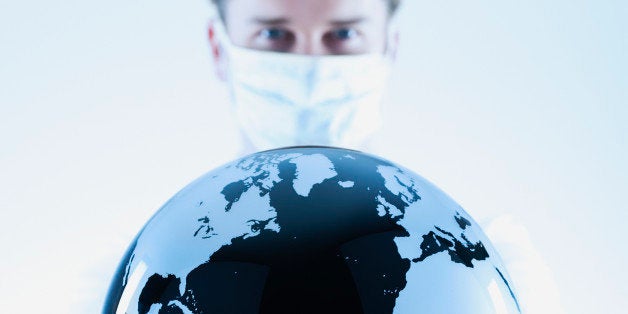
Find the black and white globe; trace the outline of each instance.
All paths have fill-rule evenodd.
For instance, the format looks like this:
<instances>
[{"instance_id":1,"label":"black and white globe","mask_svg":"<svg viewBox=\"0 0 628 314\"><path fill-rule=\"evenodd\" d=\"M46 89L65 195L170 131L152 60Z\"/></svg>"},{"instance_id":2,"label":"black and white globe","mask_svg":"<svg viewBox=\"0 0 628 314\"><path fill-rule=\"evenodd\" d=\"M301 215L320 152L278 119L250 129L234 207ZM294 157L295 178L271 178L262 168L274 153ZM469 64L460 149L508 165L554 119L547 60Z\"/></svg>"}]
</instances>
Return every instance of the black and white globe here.
<instances>
[{"instance_id":1,"label":"black and white globe","mask_svg":"<svg viewBox=\"0 0 628 314\"><path fill-rule=\"evenodd\" d=\"M381 158L355 151L324 147L296 147L261 152L245 157L208 173L186 187L166 203L148 222L131 245L112 282L103 313L155 314L264 313L362 313L499 314L520 312L512 284L497 254L479 227L462 208L440 190L415 173Z\"/></svg>"}]
</instances>

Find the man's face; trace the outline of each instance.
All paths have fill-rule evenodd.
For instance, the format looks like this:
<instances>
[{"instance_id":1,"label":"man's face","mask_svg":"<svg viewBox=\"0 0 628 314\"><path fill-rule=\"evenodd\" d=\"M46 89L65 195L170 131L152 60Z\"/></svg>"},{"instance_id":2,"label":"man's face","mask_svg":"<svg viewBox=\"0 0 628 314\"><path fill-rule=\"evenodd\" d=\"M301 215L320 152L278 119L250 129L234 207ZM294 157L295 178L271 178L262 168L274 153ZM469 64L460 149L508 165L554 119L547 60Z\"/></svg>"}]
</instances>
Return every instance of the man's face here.
<instances>
[{"instance_id":1,"label":"man's face","mask_svg":"<svg viewBox=\"0 0 628 314\"><path fill-rule=\"evenodd\" d=\"M260 50L309 55L336 55L384 52L386 45L388 14L386 0L226 0L225 21L228 35L236 46Z\"/></svg>"}]
</instances>

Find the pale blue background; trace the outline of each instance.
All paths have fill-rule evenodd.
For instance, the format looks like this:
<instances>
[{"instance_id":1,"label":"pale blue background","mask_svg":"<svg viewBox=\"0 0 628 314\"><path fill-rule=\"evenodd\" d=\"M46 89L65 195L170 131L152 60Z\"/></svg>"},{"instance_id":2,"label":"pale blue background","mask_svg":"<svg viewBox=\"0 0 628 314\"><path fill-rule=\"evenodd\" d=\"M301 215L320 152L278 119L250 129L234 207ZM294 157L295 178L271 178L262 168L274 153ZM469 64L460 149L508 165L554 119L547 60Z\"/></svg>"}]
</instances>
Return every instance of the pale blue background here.
<instances>
[{"instance_id":1,"label":"pale blue background","mask_svg":"<svg viewBox=\"0 0 628 314\"><path fill-rule=\"evenodd\" d=\"M230 119L225 92L213 76L205 35L209 10L204 0L2 1L0 5L0 250L0 309L5 313L98 313L112 270L133 236L158 207L193 178L233 158L238 153L237 130ZM628 177L628 108L627 2L622 0L438 1L407 1L401 19L403 33L397 73L386 113L385 145L379 153L421 173L461 203L473 215L484 217L509 212L528 228L533 241L553 271L567 313L625 313L628 303L628 247L626 240Z\"/></svg>"}]
</instances>

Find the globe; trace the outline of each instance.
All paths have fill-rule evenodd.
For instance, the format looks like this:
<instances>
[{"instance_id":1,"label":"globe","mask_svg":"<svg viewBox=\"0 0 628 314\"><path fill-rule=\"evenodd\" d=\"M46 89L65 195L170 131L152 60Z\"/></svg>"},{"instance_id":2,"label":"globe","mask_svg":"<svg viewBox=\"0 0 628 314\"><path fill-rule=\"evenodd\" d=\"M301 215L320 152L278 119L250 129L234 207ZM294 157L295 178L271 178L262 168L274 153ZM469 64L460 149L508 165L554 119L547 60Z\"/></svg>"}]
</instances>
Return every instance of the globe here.
<instances>
[{"instance_id":1,"label":"globe","mask_svg":"<svg viewBox=\"0 0 628 314\"><path fill-rule=\"evenodd\" d=\"M236 313L454 313L460 314L520 313L519 305L508 275L497 253L473 219L447 195L412 171L378 157L356 151L326 147L292 147L257 153L237 160L205 174L172 197L146 224L128 249L111 284L103 313L165 314Z\"/></svg>"}]
</instances>

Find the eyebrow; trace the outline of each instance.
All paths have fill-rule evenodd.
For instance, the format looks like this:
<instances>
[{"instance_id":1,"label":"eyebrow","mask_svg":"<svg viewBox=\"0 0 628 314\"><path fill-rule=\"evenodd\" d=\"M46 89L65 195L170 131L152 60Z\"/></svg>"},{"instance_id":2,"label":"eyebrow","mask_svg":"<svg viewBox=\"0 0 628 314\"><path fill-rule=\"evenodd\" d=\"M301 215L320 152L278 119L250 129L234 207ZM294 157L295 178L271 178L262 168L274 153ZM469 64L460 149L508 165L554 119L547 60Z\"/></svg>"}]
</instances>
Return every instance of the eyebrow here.
<instances>
[{"instance_id":1,"label":"eyebrow","mask_svg":"<svg viewBox=\"0 0 628 314\"><path fill-rule=\"evenodd\" d=\"M255 17L251 19L251 22L258 24L269 25L280 25L289 23L291 21L287 18L283 17L273 17L269 18L263 17Z\"/></svg>"},{"instance_id":2,"label":"eyebrow","mask_svg":"<svg viewBox=\"0 0 628 314\"><path fill-rule=\"evenodd\" d=\"M360 16L359 17L355 17L351 18L343 19L332 20L328 22L330 25L337 26L341 26L357 24L367 22L368 18Z\"/></svg>"},{"instance_id":3,"label":"eyebrow","mask_svg":"<svg viewBox=\"0 0 628 314\"><path fill-rule=\"evenodd\" d=\"M283 17L255 17L251 19L251 23L266 25L279 25L288 24L290 21L290 19ZM351 18L331 20L327 23L333 26L341 26L357 24L362 23L368 21L368 18L360 16L361 17L355 17Z\"/></svg>"}]
</instances>

